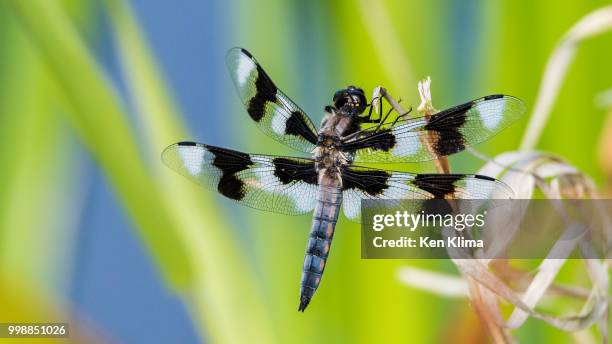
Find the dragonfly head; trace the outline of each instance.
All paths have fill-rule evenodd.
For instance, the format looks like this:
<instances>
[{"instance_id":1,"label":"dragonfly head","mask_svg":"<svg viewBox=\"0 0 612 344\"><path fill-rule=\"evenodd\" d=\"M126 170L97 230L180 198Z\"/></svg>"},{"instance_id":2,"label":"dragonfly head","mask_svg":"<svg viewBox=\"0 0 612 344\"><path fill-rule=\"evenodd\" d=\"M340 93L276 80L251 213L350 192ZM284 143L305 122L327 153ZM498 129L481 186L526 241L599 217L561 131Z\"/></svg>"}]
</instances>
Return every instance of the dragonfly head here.
<instances>
[{"instance_id":1,"label":"dragonfly head","mask_svg":"<svg viewBox=\"0 0 612 344\"><path fill-rule=\"evenodd\" d=\"M362 89L354 86L348 86L347 88L339 90L334 94L333 100L335 108L342 112L350 114L358 115L364 112L367 105L367 101L364 93Z\"/></svg>"}]
</instances>

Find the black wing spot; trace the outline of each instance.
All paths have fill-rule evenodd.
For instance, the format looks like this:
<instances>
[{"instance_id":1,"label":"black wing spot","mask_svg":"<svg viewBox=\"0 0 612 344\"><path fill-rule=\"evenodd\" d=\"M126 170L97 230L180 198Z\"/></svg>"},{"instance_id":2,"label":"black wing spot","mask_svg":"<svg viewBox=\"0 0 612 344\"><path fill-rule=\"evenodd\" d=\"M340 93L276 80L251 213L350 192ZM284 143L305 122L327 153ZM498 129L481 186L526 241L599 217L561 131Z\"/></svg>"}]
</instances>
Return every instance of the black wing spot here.
<instances>
[{"instance_id":1,"label":"black wing spot","mask_svg":"<svg viewBox=\"0 0 612 344\"><path fill-rule=\"evenodd\" d=\"M466 143L465 139L459 130L465 123L467 119L467 111L472 108L474 102L469 102L432 115L430 119L423 129L437 133L432 144L433 148L438 155L445 156L453 154L466 148Z\"/></svg>"},{"instance_id":2,"label":"black wing spot","mask_svg":"<svg viewBox=\"0 0 612 344\"><path fill-rule=\"evenodd\" d=\"M197 143L196 142L186 141L181 141L183 142L178 142L177 145L180 146L197 146Z\"/></svg>"},{"instance_id":3,"label":"black wing spot","mask_svg":"<svg viewBox=\"0 0 612 344\"><path fill-rule=\"evenodd\" d=\"M297 181L301 181L310 184L317 185L318 177L314 162L309 162L279 157L272 160L275 168L274 175L284 184L288 184Z\"/></svg>"},{"instance_id":4,"label":"black wing spot","mask_svg":"<svg viewBox=\"0 0 612 344\"><path fill-rule=\"evenodd\" d=\"M502 98L505 97L501 94L495 94L493 95L489 95L484 97L484 100L490 100Z\"/></svg>"},{"instance_id":5,"label":"black wing spot","mask_svg":"<svg viewBox=\"0 0 612 344\"><path fill-rule=\"evenodd\" d=\"M374 140L373 145L372 147L377 150L381 150L386 152L391 150L391 149L395 147L396 143L396 140L395 135L391 134L391 132L387 131L385 132L384 132Z\"/></svg>"},{"instance_id":6,"label":"black wing spot","mask_svg":"<svg viewBox=\"0 0 612 344\"><path fill-rule=\"evenodd\" d=\"M443 156L447 156L456 153L465 149L466 147L465 141L462 134L456 129L452 130L438 132L438 136L433 145L433 147L437 155Z\"/></svg>"},{"instance_id":7,"label":"black wing spot","mask_svg":"<svg viewBox=\"0 0 612 344\"><path fill-rule=\"evenodd\" d=\"M486 180L489 181L496 181L496 179L485 175L474 175L475 178L480 179Z\"/></svg>"},{"instance_id":8,"label":"black wing spot","mask_svg":"<svg viewBox=\"0 0 612 344\"><path fill-rule=\"evenodd\" d=\"M217 188L220 193L227 197L238 201L244 198L246 191L244 182L236 177L236 173L247 169L254 164L253 163L248 154L240 152L216 147L208 146L206 147L214 156L212 164L216 167L221 170L222 174Z\"/></svg>"},{"instance_id":9,"label":"black wing spot","mask_svg":"<svg viewBox=\"0 0 612 344\"><path fill-rule=\"evenodd\" d=\"M425 129L430 130L446 130L455 128L459 127L464 124L467 118L466 113L474 106L474 102L468 102L439 112L432 115L429 119L428 123L424 127Z\"/></svg>"},{"instance_id":10,"label":"black wing spot","mask_svg":"<svg viewBox=\"0 0 612 344\"><path fill-rule=\"evenodd\" d=\"M265 108L266 102L276 102L277 98L276 96L277 92L277 88L263 69L257 63L257 79L255 83L256 90L256 94L250 99L247 110L249 114L254 121L258 122L265 116Z\"/></svg>"},{"instance_id":11,"label":"black wing spot","mask_svg":"<svg viewBox=\"0 0 612 344\"><path fill-rule=\"evenodd\" d=\"M372 134L369 136L359 139L355 141L346 143L342 145L342 149L349 152L353 152L360 149L364 149L369 148L369 149L387 152L394 148L396 144L396 137L387 128L387 130Z\"/></svg>"},{"instance_id":12,"label":"black wing spot","mask_svg":"<svg viewBox=\"0 0 612 344\"><path fill-rule=\"evenodd\" d=\"M233 174L227 175L224 174L221 178L218 185L217 190L223 195L229 198L237 201L242 200L245 196L246 191L244 183L240 180Z\"/></svg>"},{"instance_id":13,"label":"black wing spot","mask_svg":"<svg viewBox=\"0 0 612 344\"><path fill-rule=\"evenodd\" d=\"M464 175L456 174L417 174L412 183L419 188L428 192L433 195L437 199L444 199L446 195L451 195L456 191L455 182L464 178Z\"/></svg>"},{"instance_id":14,"label":"black wing spot","mask_svg":"<svg viewBox=\"0 0 612 344\"><path fill-rule=\"evenodd\" d=\"M293 111L290 116L286 121L286 125L285 134L292 135L305 138L308 141L314 144L318 143L317 142L317 138L316 136L309 127L302 113L298 111Z\"/></svg>"},{"instance_id":15,"label":"black wing spot","mask_svg":"<svg viewBox=\"0 0 612 344\"><path fill-rule=\"evenodd\" d=\"M250 58L253 59L253 57L251 53L245 49L244 48L240 48L241 52Z\"/></svg>"},{"instance_id":16,"label":"black wing spot","mask_svg":"<svg viewBox=\"0 0 612 344\"><path fill-rule=\"evenodd\" d=\"M343 171L342 175L343 183L342 190L357 189L371 196L376 196L382 194L389 186L387 182L391 175L387 172L382 170L356 170L348 168Z\"/></svg>"}]
</instances>

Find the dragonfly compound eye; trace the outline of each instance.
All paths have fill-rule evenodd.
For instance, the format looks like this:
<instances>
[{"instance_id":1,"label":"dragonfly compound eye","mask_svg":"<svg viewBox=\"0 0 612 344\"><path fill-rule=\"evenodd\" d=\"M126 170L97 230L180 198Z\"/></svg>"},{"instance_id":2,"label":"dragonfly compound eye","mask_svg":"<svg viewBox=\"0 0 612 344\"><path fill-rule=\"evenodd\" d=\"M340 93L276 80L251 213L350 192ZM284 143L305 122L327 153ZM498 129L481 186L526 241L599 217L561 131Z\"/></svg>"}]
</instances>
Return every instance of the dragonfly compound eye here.
<instances>
[{"instance_id":1,"label":"dragonfly compound eye","mask_svg":"<svg viewBox=\"0 0 612 344\"><path fill-rule=\"evenodd\" d=\"M345 89L343 89L336 92L333 97L334 105L337 109L343 109L347 111L360 113L364 111L367 103L363 90L359 88L353 86L349 86Z\"/></svg>"},{"instance_id":2,"label":"dragonfly compound eye","mask_svg":"<svg viewBox=\"0 0 612 344\"><path fill-rule=\"evenodd\" d=\"M347 100L348 93L346 89L341 89L343 90L339 90L334 94L333 98L334 106L338 109L342 108L346 103L348 99Z\"/></svg>"}]
</instances>

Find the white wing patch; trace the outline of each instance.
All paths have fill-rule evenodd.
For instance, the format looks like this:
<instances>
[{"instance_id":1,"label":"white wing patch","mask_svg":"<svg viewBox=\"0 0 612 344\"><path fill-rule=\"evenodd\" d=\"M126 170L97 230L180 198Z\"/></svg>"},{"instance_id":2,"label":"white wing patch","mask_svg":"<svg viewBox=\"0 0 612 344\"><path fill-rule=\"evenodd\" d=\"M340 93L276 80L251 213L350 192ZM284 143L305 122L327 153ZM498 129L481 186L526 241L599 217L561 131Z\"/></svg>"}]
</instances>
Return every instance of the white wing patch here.
<instances>
[{"instance_id":1,"label":"white wing patch","mask_svg":"<svg viewBox=\"0 0 612 344\"><path fill-rule=\"evenodd\" d=\"M361 208L360 210L361 204L355 200L359 200L362 197L360 193L352 189L348 190L343 191L343 210L346 217L350 219L360 221Z\"/></svg>"},{"instance_id":2,"label":"white wing patch","mask_svg":"<svg viewBox=\"0 0 612 344\"><path fill-rule=\"evenodd\" d=\"M186 170L193 176L197 176L201 172L204 161L204 155L209 152L204 149L194 149L190 146L177 146L178 152L181 159Z\"/></svg>"},{"instance_id":3,"label":"white wing patch","mask_svg":"<svg viewBox=\"0 0 612 344\"><path fill-rule=\"evenodd\" d=\"M273 185L278 183L278 178L274 174L273 170L266 168L256 168L254 171L257 181L261 185ZM254 156L250 158L254 163L263 165L264 166L269 166L273 164L270 158L258 156Z\"/></svg>"},{"instance_id":4,"label":"white wing patch","mask_svg":"<svg viewBox=\"0 0 612 344\"><path fill-rule=\"evenodd\" d=\"M274 132L279 135L284 135L286 130L286 122L287 120L283 112L284 110L277 106L274 112L274 115L271 121L271 126Z\"/></svg>"},{"instance_id":5,"label":"white wing patch","mask_svg":"<svg viewBox=\"0 0 612 344\"><path fill-rule=\"evenodd\" d=\"M297 209L301 211L306 212L310 211L315 208L316 202L317 202L315 197L304 197L304 195L309 195L312 189L317 186L305 183L299 183L295 185L285 193L287 196L292 198L295 204Z\"/></svg>"},{"instance_id":6,"label":"white wing patch","mask_svg":"<svg viewBox=\"0 0 612 344\"><path fill-rule=\"evenodd\" d=\"M419 151L421 143L418 135L404 135L397 129L401 129L401 125L396 127L392 128L392 133L398 140L395 147L392 151L392 156L409 156L415 154Z\"/></svg>"},{"instance_id":7,"label":"white wing patch","mask_svg":"<svg viewBox=\"0 0 612 344\"><path fill-rule=\"evenodd\" d=\"M399 185L392 185L386 189L385 189L380 198L383 199L398 199L415 198L415 195L413 189L409 188L407 182L404 188L396 187ZM399 172L392 172L392 173L388 181L401 180L404 182L414 179L414 176Z\"/></svg>"},{"instance_id":8,"label":"white wing patch","mask_svg":"<svg viewBox=\"0 0 612 344\"><path fill-rule=\"evenodd\" d=\"M250 59L242 56L238 60L238 65L236 71L237 75L237 79L239 83L241 88L244 87L249 77L255 68L256 66L254 62Z\"/></svg>"},{"instance_id":9,"label":"white wing patch","mask_svg":"<svg viewBox=\"0 0 612 344\"><path fill-rule=\"evenodd\" d=\"M475 108L479 113L479 114L484 126L488 129L493 130L497 128L502 120L504 116L505 112L506 100L501 98L494 101L490 101L477 104Z\"/></svg>"},{"instance_id":10,"label":"white wing patch","mask_svg":"<svg viewBox=\"0 0 612 344\"><path fill-rule=\"evenodd\" d=\"M486 183L482 183L482 179L470 178L465 179L465 189L463 193L470 195L473 195L479 198L486 199L490 197L496 186L495 182ZM455 192L461 192L461 190L459 190ZM466 198L464 194L462 198ZM456 196L461 197L461 194Z\"/></svg>"},{"instance_id":11,"label":"white wing patch","mask_svg":"<svg viewBox=\"0 0 612 344\"><path fill-rule=\"evenodd\" d=\"M318 186L301 182L297 182L297 183L275 191L275 193L286 196L292 200L297 210L301 212L307 212L313 210L316 204L316 197L305 197L305 195L311 195L313 190L312 189ZM251 160L255 163L262 164L265 168L255 169L254 171L258 179L256 182L263 186L270 185L282 185L282 183L269 167L273 164L271 159L267 157L253 156Z\"/></svg>"}]
</instances>

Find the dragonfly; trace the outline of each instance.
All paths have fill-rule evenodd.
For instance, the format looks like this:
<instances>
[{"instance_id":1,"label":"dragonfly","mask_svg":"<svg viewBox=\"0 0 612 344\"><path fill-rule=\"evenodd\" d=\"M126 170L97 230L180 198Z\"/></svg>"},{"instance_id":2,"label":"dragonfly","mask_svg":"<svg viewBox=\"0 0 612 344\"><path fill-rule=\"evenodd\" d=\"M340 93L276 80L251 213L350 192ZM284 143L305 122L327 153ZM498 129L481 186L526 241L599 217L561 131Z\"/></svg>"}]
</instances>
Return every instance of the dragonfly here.
<instances>
[{"instance_id":1,"label":"dragonfly","mask_svg":"<svg viewBox=\"0 0 612 344\"><path fill-rule=\"evenodd\" d=\"M162 160L169 167L189 179L207 187L240 204L261 210L290 215L312 213L312 222L302 269L298 311L304 311L318 288L327 262L341 206L348 220L359 222L361 217L361 201L369 199L410 199L426 201L432 199L487 199L494 194L501 198L512 198L513 191L502 182L488 176L475 174L433 174L413 173L374 168L358 164L419 162L453 154L488 139L515 121L526 110L523 101L508 95L489 95L438 112L429 117L409 118L388 122L382 112L372 113L374 99L369 104L361 87L349 86L334 93L332 100L333 104L324 107L324 117L318 130L308 115L283 92L279 89L250 52L242 48L233 48L227 54L226 61L232 81L249 116L259 129L277 141L297 151L310 154L310 157L301 157L252 154L206 144L187 141L172 144L163 151Z\"/></svg>"}]
</instances>

